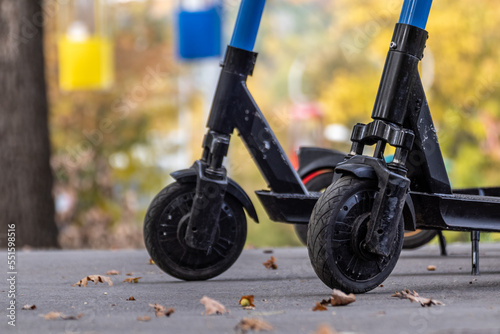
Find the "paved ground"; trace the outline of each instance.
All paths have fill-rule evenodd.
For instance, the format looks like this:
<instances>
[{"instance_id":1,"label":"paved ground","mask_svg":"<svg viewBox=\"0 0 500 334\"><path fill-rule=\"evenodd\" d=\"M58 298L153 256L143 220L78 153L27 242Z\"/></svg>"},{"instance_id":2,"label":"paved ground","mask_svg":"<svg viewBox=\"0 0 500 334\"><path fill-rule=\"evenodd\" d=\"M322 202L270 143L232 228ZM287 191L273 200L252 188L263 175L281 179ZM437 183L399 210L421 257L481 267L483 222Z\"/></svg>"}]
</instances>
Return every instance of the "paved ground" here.
<instances>
[{"instance_id":1,"label":"paved ground","mask_svg":"<svg viewBox=\"0 0 500 334\"><path fill-rule=\"evenodd\" d=\"M311 268L305 248L283 249L273 250L279 269L270 271L261 264L271 256L260 250L246 250L234 266L218 278L203 282L182 282L163 274L156 266L147 264L149 257L145 250L125 251L35 251L18 253L16 328L7 325L7 296L9 288L2 279L1 286L1 316L0 333L235 333L234 327L244 316L260 317L275 326L273 333L314 333L319 324L326 323L340 332L375 333L500 333L500 244L492 245L481 244L481 274L475 281L470 274L469 245L450 245L448 257L440 257L437 247L425 247L419 250L404 252L393 274L378 288L369 293L357 296L357 301L347 306L331 308L323 312L311 312L315 302L328 297L330 290L320 282ZM394 290L414 289L421 295L441 300L446 306L423 308L415 303L390 297ZM113 268L122 273L112 277L115 284L112 288L103 284L78 287L70 286L86 275L105 273ZM232 311L228 316L204 316L204 308L199 301L204 294L219 301ZM175 309L175 313L168 318L156 318L147 305L155 302ZM257 308L253 311L242 310L237 303L241 295L255 294ZM79 320L46 320L41 316L51 311L62 312L67 315L84 314ZM121 283L129 271L142 278L138 284ZM35 304L38 309L31 311L19 310L23 304ZM150 315L151 322L139 322L136 317ZM433 272L425 270L429 264L438 268ZM132 295L137 301L125 301ZM0 256L5 259L5 252L1 252Z\"/></svg>"}]
</instances>

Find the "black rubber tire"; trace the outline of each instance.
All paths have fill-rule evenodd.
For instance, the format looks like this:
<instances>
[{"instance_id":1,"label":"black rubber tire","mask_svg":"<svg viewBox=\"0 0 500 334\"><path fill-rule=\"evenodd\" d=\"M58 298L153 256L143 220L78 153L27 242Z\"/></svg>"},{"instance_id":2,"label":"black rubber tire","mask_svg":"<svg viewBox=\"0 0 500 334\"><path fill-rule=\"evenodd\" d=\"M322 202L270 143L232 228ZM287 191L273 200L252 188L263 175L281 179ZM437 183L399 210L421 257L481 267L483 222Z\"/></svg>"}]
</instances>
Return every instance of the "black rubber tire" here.
<instances>
[{"instance_id":1,"label":"black rubber tire","mask_svg":"<svg viewBox=\"0 0 500 334\"><path fill-rule=\"evenodd\" d=\"M331 185L333 180L334 174L334 170L329 170L317 175L305 183L306 188L308 191L319 192L323 192L327 187ZM307 244L307 236L308 224L295 224L294 227L295 232L301 242L305 245ZM302 179L307 179L307 174L306 176Z\"/></svg>"},{"instance_id":2,"label":"black rubber tire","mask_svg":"<svg viewBox=\"0 0 500 334\"><path fill-rule=\"evenodd\" d=\"M308 251L313 268L320 279L330 288L336 288L348 293L364 293L373 289L383 282L394 269L402 249L404 230L403 220L398 223L399 230L392 246L393 250L390 256L385 257L369 253L358 246L364 238L366 226L377 189L377 181L371 180L359 179L353 176L344 176L327 188L314 207L309 225L308 236Z\"/></svg>"},{"instance_id":3,"label":"black rubber tire","mask_svg":"<svg viewBox=\"0 0 500 334\"><path fill-rule=\"evenodd\" d=\"M185 244L183 227L187 226L185 215L190 212L196 184L192 183L179 183L175 182L167 186L154 198L147 211L144 223L144 239L147 250L152 259L158 267L168 274L177 278L188 281L209 279L219 275L228 269L237 260L245 244L247 231L246 216L240 203L230 195L226 194L223 204L212 252L208 255L203 251L197 250L189 247Z\"/></svg>"},{"instance_id":4,"label":"black rubber tire","mask_svg":"<svg viewBox=\"0 0 500 334\"><path fill-rule=\"evenodd\" d=\"M426 244L432 240L438 234L438 230L421 230L417 229L416 231L405 231L404 243L403 244L403 249L414 249L422 246Z\"/></svg>"}]
</instances>

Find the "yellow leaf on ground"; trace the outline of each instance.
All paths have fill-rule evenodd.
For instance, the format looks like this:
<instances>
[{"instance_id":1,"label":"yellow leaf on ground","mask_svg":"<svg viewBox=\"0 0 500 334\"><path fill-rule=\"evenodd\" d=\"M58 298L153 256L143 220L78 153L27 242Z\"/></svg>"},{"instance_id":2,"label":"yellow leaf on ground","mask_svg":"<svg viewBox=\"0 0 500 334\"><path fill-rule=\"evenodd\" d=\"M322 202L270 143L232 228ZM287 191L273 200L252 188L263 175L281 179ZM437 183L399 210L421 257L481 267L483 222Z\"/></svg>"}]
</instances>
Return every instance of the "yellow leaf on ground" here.
<instances>
[{"instance_id":1,"label":"yellow leaf on ground","mask_svg":"<svg viewBox=\"0 0 500 334\"><path fill-rule=\"evenodd\" d=\"M144 316L142 317L138 317L137 320L140 321L145 321L143 322L147 321L150 321L151 319L152 318L148 316Z\"/></svg>"},{"instance_id":2,"label":"yellow leaf on ground","mask_svg":"<svg viewBox=\"0 0 500 334\"><path fill-rule=\"evenodd\" d=\"M218 314L224 314L228 312L225 307L225 306L220 303L217 301L206 296L204 296L200 301L205 307L205 315Z\"/></svg>"},{"instance_id":3,"label":"yellow leaf on ground","mask_svg":"<svg viewBox=\"0 0 500 334\"><path fill-rule=\"evenodd\" d=\"M428 271L435 271L436 270L436 266L434 265L429 265L427 268Z\"/></svg>"},{"instance_id":4,"label":"yellow leaf on ground","mask_svg":"<svg viewBox=\"0 0 500 334\"><path fill-rule=\"evenodd\" d=\"M253 303L254 299L254 295L249 295L245 296L242 296L239 301L239 304L244 307L255 307L255 305Z\"/></svg>"}]
</instances>

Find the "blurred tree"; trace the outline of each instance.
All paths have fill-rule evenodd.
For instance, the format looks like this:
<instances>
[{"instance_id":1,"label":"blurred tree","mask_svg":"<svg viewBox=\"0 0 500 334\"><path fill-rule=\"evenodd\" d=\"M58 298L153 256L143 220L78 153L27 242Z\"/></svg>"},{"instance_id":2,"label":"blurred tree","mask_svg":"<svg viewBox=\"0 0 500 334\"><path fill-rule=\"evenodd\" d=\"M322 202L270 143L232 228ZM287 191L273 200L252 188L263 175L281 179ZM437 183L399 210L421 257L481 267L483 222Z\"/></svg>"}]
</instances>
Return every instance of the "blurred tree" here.
<instances>
[{"instance_id":1,"label":"blurred tree","mask_svg":"<svg viewBox=\"0 0 500 334\"><path fill-rule=\"evenodd\" d=\"M52 196L53 179L49 161L50 155L50 147L48 129L48 113L44 70L43 41L43 14L40 1L26 0L0 0L0 86L3 94L0 100L0 169L2 173L0 184L2 195L0 202L0 210L4 224L16 224L16 246L49 247L58 247L56 225L54 219L54 202ZM6 225L1 233L6 233Z\"/></svg>"}]
</instances>

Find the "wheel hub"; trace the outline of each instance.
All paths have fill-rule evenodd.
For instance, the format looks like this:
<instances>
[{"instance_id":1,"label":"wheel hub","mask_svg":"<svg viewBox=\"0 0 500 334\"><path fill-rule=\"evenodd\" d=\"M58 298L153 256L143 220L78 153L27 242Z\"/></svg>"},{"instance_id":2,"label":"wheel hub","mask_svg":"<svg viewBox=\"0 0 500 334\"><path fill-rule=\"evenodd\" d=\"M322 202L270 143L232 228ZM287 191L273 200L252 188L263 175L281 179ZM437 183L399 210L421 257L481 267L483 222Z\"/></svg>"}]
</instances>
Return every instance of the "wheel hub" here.
<instances>
[{"instance_id":1,"label":"wheel hub","mask_svg":"<svg viewBox=\"0 0 500 334\"><path fill-rule=\"evenodd\" d=\"M188 250L201 251L190 247L186 244L185 239L186 233L191 215L192 214L188 213L183 216L179 222L177 229L177 237L180 244L184 249ZM218 224L215 228L216 228L214 239L212 244L218 243L217 242L219 238L220 232L220 230Z\"/></svg>"},{"instance_id":2,"label":"wheel hub","mask_svg":"<svg viewBox=\"0 0 500 334\"><path fill-rule=\"evenodd\" d=\"M369 252L366 246L365 238L367 234L368 228L368 224L370 220L371 213L367 212L358 217L354 222L351 237L352 243L352 247L355 254L359 256L362 260L369 261L375 260L379 257L375 254Z\"/></svg>"}]
</instances>

